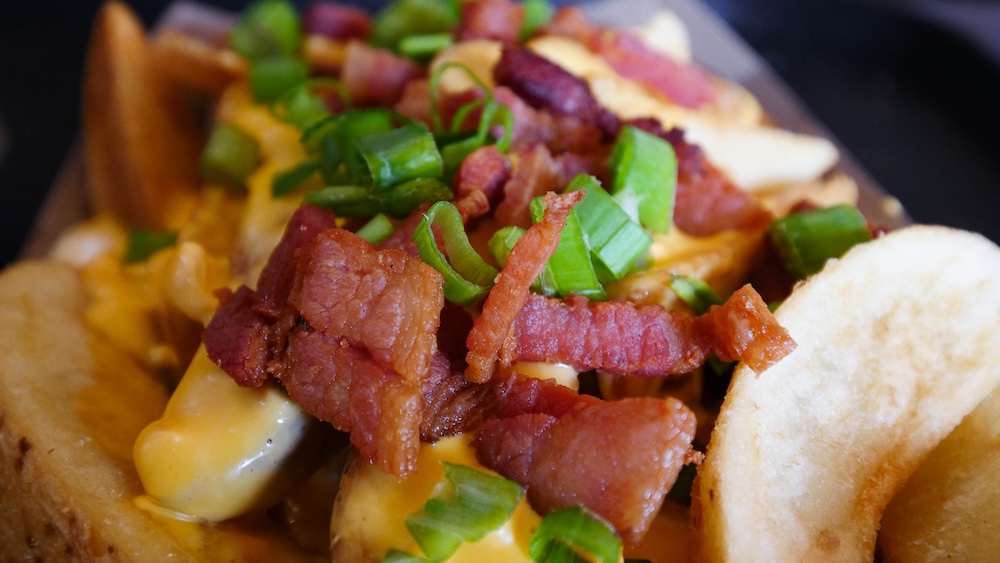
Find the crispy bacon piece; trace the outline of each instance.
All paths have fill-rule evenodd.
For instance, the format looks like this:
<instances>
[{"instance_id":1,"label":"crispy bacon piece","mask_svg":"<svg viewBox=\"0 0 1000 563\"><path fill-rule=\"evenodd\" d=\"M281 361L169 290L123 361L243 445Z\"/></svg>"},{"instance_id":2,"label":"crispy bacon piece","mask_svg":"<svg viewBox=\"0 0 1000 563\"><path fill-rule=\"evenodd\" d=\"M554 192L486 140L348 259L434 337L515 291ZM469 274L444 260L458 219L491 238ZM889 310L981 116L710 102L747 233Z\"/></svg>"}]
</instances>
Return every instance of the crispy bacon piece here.
<instances>
[{"instance_id":1,"label":"crispy bacon piece","mask_svg":"<svg viewBox=\"0 0 1000 563\"><path fill-rule=\"evenodd\" d=\"M486 145L475 150L464 159L457 172L454 179L455 194L460 197L464 197L476 191L482 192L490 202L496 202L499 198L503 187L511 177L511 164L508 158L494 145Z\"/></svg>"},{"instance_id":2,"label":"crispy bacon piece","mask_svg":"<svg viewBox=\"0 0 1000 563\"><path fill-rule=\"evenodd\" d=\"M417 78L406 83L401 96L393 108L402 115L419 121L430 127L434 127L430 97L429 81L425 78ZM437 100L443 126L450 129L455 115L462 106L468 103L485 97L484 93L477 88L472 88L459 92L442 92ZM468 112L459 127L459 131L474 131L478 125L481 115L481 109L476 109Z\"/></svg>"},{"instance_id":3,"label":"crispy bacon piece","mask_svg":"<svg viewBox=\"0 0 1000 563\"><path fill-rule=\"evenodd\" d=\"M416 469L422 407L422 399L419 383L407 380L376 362L367 351L351 344L347 339L300 327L292 331L286 356L287 365L281 379L293 401L315 416L350 434L350 441L364 457L386 471L398 475L407 475Z\"/></svg>"},{"instance_id":4,"label":"crispy bacon piece","mask_svg":"<svg viewBox=\"0 0 1000 563\"><path fill-rule=\"evenodd\" d=\"M410 381L419 381L428 377L431 360L436 350L436 336L443 302L442 277L436 270L400 250L380 250L352 233L339 229L330 229L313 240L308 259L301 262L296 289L289 300L310 326L327 334L345 338L368 351L375 361Z\"/></svg>"},{"instance_id":5,"label":"crispy bacon piece","mask_svg":"<svg viewBox=\"0 0 1000 563\"><path fill-rule=\"evenodd\" d=\"M735 186L723 172L711 164L700 147L686 141L682 129L664 130L658 121L651 119L636 119L626 122L667 140L674 148L678 161L678 177L674 215L674 224L684 232L696 236L709 236L725 230L754 230L766 228L772 218L752 194Z\"/></svg>"},{"instance_id":6,"label":"crispy bacon piece","mask_svg":"<svg viewBox=\"0 0 1000 563\"><path fill-rule=\"evenodd\" d=\"M562 362L573 366L580 371L595 369L618 375L657 376L685 373L697 368L713 353L725 361L742 360L759 373L794 349L794 342L773 317L760 297L748 284L739 290L722 306L714 307L706 314L699 317L687 317L655 305L636 305L622 301L590 302L580 296L571 296L564 301L531 295L515 320L512 338L504 344L505 356L528 361Z\"/></svg>"},{"instance_id":7,"label":"crispy bacon piece","mask_svg":"<svg viewBox=\"0 0 1000 563\"><path fill-rule=\"evenodd\" d=\"M695 430L695 417L681 402L674 399L640 398L609 402L578 394L553 382L528 379L514 375L504 386L496 418L486 421L476 441L477 456L483 464L524 485L532 506L542 513L561 508L583 505L607 519L631 546L636 544L646 532L684 462L692 457L691 443Z\"/></svg>"},{"instance_id":8,"label":"crispy bacon piece","mask_svg":"<svg viewBox=\"0 0 1000 563\"><path fill-rule=\"evenodd\" d=\"M526 229L531 225L530 202L533 198L560 188L559 182L560 178L559 171L549 151L544 145L537 144L530 147L518 150L512 157L512 172L510 178L503 186L503 196L495 211L494 215L500 225L515 225Z\"/></svg>"},{"instance_id":9,"label":"crispy bacon piece","mask_svg":"<svg viewBox=\"0 0 1000 563\"><path fill-rule=\"evenodd\" d=\"M554 116L569 116L597 127L607 139L616 136L621 124L616 116L598 103L591 93L587 83L555 64L525 48L506 46L493 71L495 84L509 88L532 107L549 112Z\"/></svg>"},{"instance_id":10,"label":"crispy bacon piece","mask_svg":"<svg viewBox=\"0 0 1000 563\"><path fill-rule=\"evenodd\" d=\"M304 204L298 208L289 221L281 239L269 258L259 277L256 292L244 286L231 294L227 291L220 292L220 306L205 330L203 338L208 356L242 386L262 386L269 377L269 363L284 344L289 324L280 318L285 312L295 276L294 260L296 252L307 247L318 234L335 226L335 217L330 211L308 204Z\"/></svg>"},{"instance_id":11,"label":"crispy bacon piece","mask_svg":"<svg viewBox=\"0 0 1000 563\"><path fill-rule=\"evenodd\" d=\"M711 101L714 95L714 89L708 74L697 66L676 61L667 56L651 50L637 37L629 33L616 30L606 30L591 37L590 48L612 66L618 74L634 80L663 95L676 104L691 108L697 108Z\"/></svg>"},{"instance_id":12,"label":"crispy bacon piece","mask_svg":"<svg viewBox=\"0 0 1000 563\"><path fill-rule=\"evenodd\" d=\"M485 39L498 41L510 44L516 44L519 39L520 29L524 20L525 14L523 5L507 0L480 0L473 2L465 2L461 4L461 18L455 33L456 39L460 41L479 39Z\"/></svg>"},{"instance_id":13,"label":"crispy bacon piece","mask_svg":"<svg viewBox=\"0 0 1000 563\"><path fill-rule=\"evenodd\" d=\"M513 115L514 125L511 140L511 149L515 151L539 143L545 144L552 152L573 151L588 151L600 146L604 134L598 126L571 115L554 116L544 111L537 110L529 105L510 89L504 86L497 86L494 91L495 99L510 110Z\"/></svg>"},{"instance_id":14,"label":"crispy bacon piece","mask_svg":"<svg viewBox=\"0 0 1000 563\"><path fill-rule=\"evenodd\" d=\"M353 40L348 43L340 78L355 104L366 106L393 106L396 101L400 99L407 83L424 75L424 70L421 66L406 58L397 55L387 50L372 47L360 41Z\"/></svg>"},{"instance_id":15,"label":"crispy bacon piece","mask_svg":"<svg viewBox=\"0 0 1000 563\"><path fill-rule=\"evenodd\" d=\"M530 294L530 286L558 245L560 232L571 209L582 197L583 193L577 191L558 196L551 193L545 196L545 212L542 220L529 228L512 249L505 266L498 275L494 286L487 296L480 315L476 319L466 341L468 350L465 376L468 381L481 383L489 380L495 371L499 353L504 342L512 328L514 320Z\"/></svg>"},{"instance_id":16,"label":"crispy bacon piece","mask_svg":"<svg viewBox=\"0 0 1000 563\"><path fill-rule=\"evenodd\" d=\"M330 2L314 2L305 12L302 17L304 30L307 34L314 34L337 40L366 39L374 28L370 17L364 10L356 7Z\"/></svg>"}]
</instances>

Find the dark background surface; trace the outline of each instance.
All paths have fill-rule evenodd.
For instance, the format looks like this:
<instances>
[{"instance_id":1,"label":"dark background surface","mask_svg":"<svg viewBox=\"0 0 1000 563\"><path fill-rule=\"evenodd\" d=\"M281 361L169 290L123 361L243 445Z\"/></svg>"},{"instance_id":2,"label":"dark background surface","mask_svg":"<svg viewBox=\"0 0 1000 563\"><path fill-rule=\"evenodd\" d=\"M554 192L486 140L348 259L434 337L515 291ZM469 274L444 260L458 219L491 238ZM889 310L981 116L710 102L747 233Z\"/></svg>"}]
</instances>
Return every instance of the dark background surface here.
<instances>
[{"instance_id":1,"label":"dark background surface","mask_svg":"<svg viewBox=\"0 0 1000 563\"><path fill-rule=\"evenodd\" d=\"M899 198L915 221L964 227L1000 239L1000 143L1000 1L951 1L830 0L816 3L796 0L707 0L776 70L817 116L884 188ZM7 147L0 159L0 265L14 259L53 179L77 135L82 65L91 21L100 3L96 0L32 0L5 3L0 25L0 125L6 131ZM147 24L154 22L169 2L165 0L131 0L131 4ZM234 0L211 0L206 3L234 9L244 3ZM354 2L377 7L383 2ZM954 23L968 15L962 26Z\"/></svg>"}]
</instances>

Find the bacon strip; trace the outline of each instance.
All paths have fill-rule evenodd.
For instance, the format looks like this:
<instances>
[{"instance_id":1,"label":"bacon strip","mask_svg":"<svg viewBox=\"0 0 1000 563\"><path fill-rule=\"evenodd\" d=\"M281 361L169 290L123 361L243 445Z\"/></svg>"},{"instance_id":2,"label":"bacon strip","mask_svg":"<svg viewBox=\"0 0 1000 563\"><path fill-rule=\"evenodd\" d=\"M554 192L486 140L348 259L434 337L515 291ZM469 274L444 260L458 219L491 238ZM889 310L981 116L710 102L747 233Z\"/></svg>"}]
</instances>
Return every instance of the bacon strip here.
<instances>
[{"instance_id":1,"label":"bacon strip","mask_svg":"<svg viewBox=\"0 0 1000 563\"><path fill-rule=\"evenodd\" d=\"M527 148L518 150L512 157L512 172L510 178L503 186L503 198L497 206L494 215L500 225L514 225L524 228L531 227L530 203L532 199L559 188L559 170L545 145L537 144Z\"/></svg>"},{"instance_id":2,"label":"bacon strip","mask_svg":"<svg viewBox=\"0 0 1000 563\"><path fill-rule=\"evenodd\" d=\"M794 349L794 342L773 317L760 297L748 284L736 292L723 306L715 307L702 317L687 317L655 305L636 305L622 301L590 302L579 296L571 296L564 301L532 295L516 318L512 339L503 346L519 360L570 364L580 371L596 369L615 375L658 376L685 373L697 368L713 353L725 361L742 360L759 373Z\"/></svg>"},{"instance_id":3,"label":"bacon strip","mask_svg":"<svg viewBox=\"0 0 1000 563\"><path fill-rule=\"evenodd\" d=\"M461 4L461 16L459 24L455 32L456 40L461 41L480 39L494 40L515 45L519 41L520 30L525 16L524 5L507 0L479 0L474 2L465 2Z\"/></svg>"},{"instance_id":4,"label":"bacon strip","mask_svg":"<svg viewBox=\"0 0 1000 563\"><path fill-rule=\"evenodd\" d=\"M365 39L370 35L373 25L370 16L362 9L352 6L330 2L313 2L305 12L302 18L304 30L307 34L314 34L321 35L334 40Z\"/></svg>"},{"instance_id":5,"label":"bacon strip","mask_svg":"<svg viewBox=\"0 0 1000 563\"><path fill-rule=\"evenodd\" d=\"M424 70L421 66L406 58L396 55L390 51L369 46L361 41L353 40L348 43L341 75L341 80L355 104L366 106L391 106L402 97L405 86L409 81L423 76Z\"/></svg>"},{"instance_id":6,"label":"bacon strip","mask_svg":"<svg viewBox=\"0 0 1000 563\"><path fill-rule=\"evenodd\" d=\"M558 245L560 232L571 209L582 197L583 193L577 191L558 196L550 193L545 196L546 209L542 221L530 227L512 249L505 266L498 275L494 286L486 298L480 316L476 318L466 341L468 349L465 377L468 381L481 383L489 380L495 371L499 353L518 313L528 299L530 286Z\"/></svg>"}]
</instances>

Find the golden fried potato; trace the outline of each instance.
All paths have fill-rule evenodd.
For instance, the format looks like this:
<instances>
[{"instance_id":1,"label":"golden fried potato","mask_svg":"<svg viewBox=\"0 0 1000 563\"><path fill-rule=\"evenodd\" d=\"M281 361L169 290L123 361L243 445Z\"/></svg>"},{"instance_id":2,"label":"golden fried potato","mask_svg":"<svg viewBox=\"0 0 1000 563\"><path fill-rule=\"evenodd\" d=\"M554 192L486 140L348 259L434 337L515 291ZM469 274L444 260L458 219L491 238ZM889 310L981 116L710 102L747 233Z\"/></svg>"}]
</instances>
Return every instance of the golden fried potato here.
<instances>
[{"instance_id":1,"label":"golden fried potato","mask_svg":"<svg viewBox=\"0 0 1000 563\"><path fill-rule=\"evenodd\" d=\"M882 520L879 543L885 563L950 561L979 562L994 561L997 556L997 539L1000 535L1000 488L996 485L1000 470L1000 417L1000 390L995 390L932 452L888 506Z\"/></svg>"},{"instance_id":2,"label":"golden fried potato","mask_svg":"<svg viewBox=\"0 0 1000 563\"><path fill-rule=\"evenodd\" d=\"M230 83L246 77L248 70L246 62L233 50L217 46L181 31L167 28L161 31L151 40L151 59L156 68L162 69L177 83L188 88L218 97Z\"/></svg>"},{"instance_id":3,"label":"golden fried potato","mask_svg":"<svg viewBox=\"0 0 1000 563\"><path fill-rule=\"evenodd\" d=\"M701 561L859 561L872 559L879 521L886 506L927 454L1000 382L1000 331L1000 249L981 236L940 227L910 227L859 246L798 287L775 315L796 341L798 349L770 369L757 375L742 365L735 374L699 473L699 489L693 503L694 547Z\"/></svg>"},{"instance_id":4,"label":"golden fried potato","mask_svg":"<svg viewBox=\"0 0 1000 563\"><path fill-rule=\"evenodd\" d=\"M175 88L153 62L141 23L125 5L111 0L103 6L96 19L87 58L83 91L83 129L84 159L89 195L96 211L111 214L132 227L177 228L184 222L194 205L199 184L197 164L202 144L202 136L194 111L179 89Z\"/></svg>"},{"instance_id":5,"label":"golden fried potato","mask_svg":"<svg viewBox=\"0 0 1000 563\"><path fill-rule=\"evenodd\" d=\"M136 500L143 493L132 458L132 445L138 433L162 411L169 395L160 379L143 370L127 353L112 346L85 328L82 318L88 297L78 273L68 265L51 262L24 262L0 273L0 341L5 343L4 360L0 365L0 501L5 516L0 521L0 560L154 561L170 557L178 561L232 560L247 561L307 561L311 558L290 544L289 539L262 517L217 525L160 518L137 507Z\"/></svg>"}]
</instances>

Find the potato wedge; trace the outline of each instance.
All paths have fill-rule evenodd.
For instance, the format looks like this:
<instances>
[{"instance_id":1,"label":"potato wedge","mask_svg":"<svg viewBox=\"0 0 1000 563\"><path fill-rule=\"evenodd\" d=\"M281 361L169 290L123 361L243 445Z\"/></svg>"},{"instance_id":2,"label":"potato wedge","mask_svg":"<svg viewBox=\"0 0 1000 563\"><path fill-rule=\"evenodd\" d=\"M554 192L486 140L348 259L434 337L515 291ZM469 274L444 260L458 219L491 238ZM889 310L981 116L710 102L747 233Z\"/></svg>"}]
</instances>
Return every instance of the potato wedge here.
<instances>
[{"instance_id":1,"label":"potato wedge","mask_svg":"<svg viewBox=\"0 0 1000 563\"><path fill-rule=\"evenodd\" d=\"M886 563L951 561L982 562L995 560L997 556L997 539L1000 535L1000 488L996 485L1000 470L1000 390L995 390L932 452L888 506L882 520L879 543L883 559Z\"/></svg>"},{"instance_id":2,"label":"potato wedge","mask_svg":"<svg viewBox=\"0 0 1000 563\"><path fill-rule=\"evenodd\" d=\"M0 520L0 561L71 560L153 561L168 558L179 561L309 561L311 557L295 547L277 526L262 517L213 525L160 518L139 508L134 500L143 493L132 459L132 446L138 432L161 413L169 394L159 378L141 369L129 356L88 331L81 320L87 297L83 283L74 268L52 262L24 262L0 273L0 341L5 342L4 361L0 363L0 504L5 514Z\"/></svg>"},{"instance_id":3,"label":"potato wedge","mask_svg":"<svg viewBox=\"0 0 1000 563\"><path fill-rule=\"evenodd\" d=\"M89 197L96 211L113 215L132 227L178 228L194 207L199 185L197 162L202 144L202 136L194 109L179 89L174 87L153 62L141 23L125 5L111 0L103 6L96 19L87 58L83 91L83 129L84 159Z\"/></svg>"},{"instance_id":4,"label":"potato wedge","mask_svg":"<svg viewBox=\"0 0 1000 563\"><path fill-rule=\"evenodd\" d=\"M701 561L859 561L873 558L878 523L887 504L927 454L1000 382L1000 331L1000 249L981 236L940 227L910 227L857 247L797 288L775 314L799 345L793 353L764 373L755 374L743 365L736 372L698 476L699 488L693 504L694 548Z\"/></svg>"},{"instance_id":5,"label":"potato wedge","mask_svg":"<svg viewBox=\"0 0 1000 563\"><path fill-rule=\"evenodd\" d=\"M152 59L157 68L162 68L178 85L218 97L230 83L246 77L248 71L246 62L235 52L227 48L220 47L178 30L168 28L160 31L151 41Z\"/></svg>"}]
</instances>

